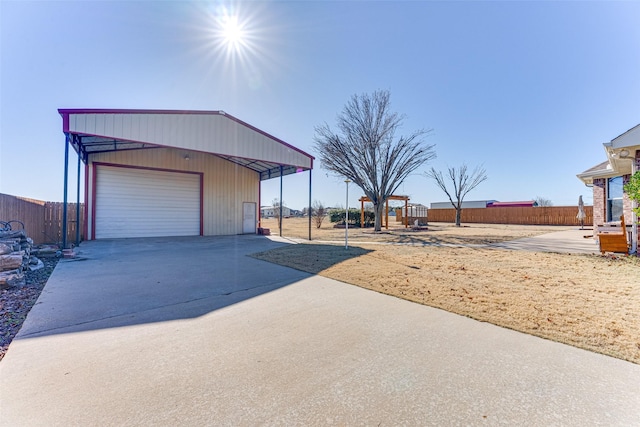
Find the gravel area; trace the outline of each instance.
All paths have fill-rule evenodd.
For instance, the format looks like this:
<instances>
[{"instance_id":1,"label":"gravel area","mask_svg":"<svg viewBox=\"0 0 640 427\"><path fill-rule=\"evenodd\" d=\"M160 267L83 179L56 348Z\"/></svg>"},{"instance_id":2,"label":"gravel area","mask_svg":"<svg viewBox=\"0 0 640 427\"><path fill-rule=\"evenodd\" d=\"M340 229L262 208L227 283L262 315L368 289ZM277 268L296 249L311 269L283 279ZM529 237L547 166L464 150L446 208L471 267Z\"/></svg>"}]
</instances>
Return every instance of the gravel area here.
<instances>
[{"instance_id":1,"label":"gravel area","mask_svg":"<svg viewBox=\"0 0 640 427\"><path fill-rule=\"evenodd\" d=\"M26 273L26 284L22 287L16 287L9 289L0 291L0 361L4 357L11 342L20 329L30 310L36 302L49 277L53 271L59 259L55 257L49 258L41 258L44 264L44 268Z\"/></svg>"}]
</instances>

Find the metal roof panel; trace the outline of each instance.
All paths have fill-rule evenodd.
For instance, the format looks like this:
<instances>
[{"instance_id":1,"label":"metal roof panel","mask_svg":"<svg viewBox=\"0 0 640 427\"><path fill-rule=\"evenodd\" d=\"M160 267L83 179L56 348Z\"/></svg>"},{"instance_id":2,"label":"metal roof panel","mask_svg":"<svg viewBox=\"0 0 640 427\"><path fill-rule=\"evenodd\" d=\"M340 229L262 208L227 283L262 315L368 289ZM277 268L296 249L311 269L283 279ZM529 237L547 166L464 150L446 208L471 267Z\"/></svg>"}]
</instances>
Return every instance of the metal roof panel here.
<instances>
[{"instance_id":1,"label":"metal roof panel","mask_svg":"<svg viewBox=\"0 0 640 427\"><path fill-rule=\"evenodd\" d=\"M137 110L85 109L59 109L63 122L63 131L73 136L73 149L87 153L114 151L125 149L144 149L162 146L179 148L213 154L260 173L261 178L280 176L280 165L283 165L283 175L312 169L314 157L303 151L222 111Z\"/></svg>"}]
</instances>

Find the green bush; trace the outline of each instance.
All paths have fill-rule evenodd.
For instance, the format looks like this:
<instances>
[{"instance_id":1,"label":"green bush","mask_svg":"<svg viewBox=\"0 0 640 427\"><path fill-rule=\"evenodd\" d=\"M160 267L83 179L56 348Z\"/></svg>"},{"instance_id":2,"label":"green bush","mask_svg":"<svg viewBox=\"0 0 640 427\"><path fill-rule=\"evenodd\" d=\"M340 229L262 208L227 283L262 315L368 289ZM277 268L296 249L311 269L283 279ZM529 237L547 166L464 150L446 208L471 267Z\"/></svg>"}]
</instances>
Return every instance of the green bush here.
<instances>
[{"instance_id":1,"label":"green bush","mask_svg":"<svg viewBox=\"0 0 640 427\"><path fill-rule=\"evenodd\" d=\"M350 208L348 213L349 219L349 226L358 227L362 227L361 220L361 211L358 209ZM345 220L345 209L334 209L329 212L329 218L331 223L344 224ZM374 224L375 217L373 212L369 211L364 211L364 216L365 222L364 227L372 227Z\"/></svg>"},{"instance_id":2,"label":"green bush","mask_svg":"<svg viewBox=\"0 0 640 427\"><path fill-rule=\"evenodd\" d=\"M636 201L639 205L638 207L634 209L636 214L640 215L640 176L640 171L636 171L630 178L629 182L624 185L624 191L628 194L630 199Z\"/></svg>"}]
</instances>

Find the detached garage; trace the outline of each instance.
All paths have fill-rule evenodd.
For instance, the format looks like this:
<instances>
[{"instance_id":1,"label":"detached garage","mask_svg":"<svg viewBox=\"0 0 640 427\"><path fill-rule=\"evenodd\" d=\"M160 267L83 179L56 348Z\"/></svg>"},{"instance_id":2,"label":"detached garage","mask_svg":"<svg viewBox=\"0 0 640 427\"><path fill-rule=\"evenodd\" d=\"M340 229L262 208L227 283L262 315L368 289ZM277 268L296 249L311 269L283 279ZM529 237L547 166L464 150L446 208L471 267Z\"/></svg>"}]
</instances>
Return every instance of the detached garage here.
<instances>
[{"instance_id":1,"label":"detached garage","mask_svg":"<svg viewBox=\"0 0 640 427\"><path fill-rule=\"evenodd\" d=\"M85 235L89 240L111 238L214 235L256 233L259 221L260 181L306 171L311 171L313 164L312 156L232 116L220 111L110 110L60 109L66 141L65 156L65 199L66 203L69 147L78 153L78 175L81 161L85 164Z\"/></svg>"}]
</instances>

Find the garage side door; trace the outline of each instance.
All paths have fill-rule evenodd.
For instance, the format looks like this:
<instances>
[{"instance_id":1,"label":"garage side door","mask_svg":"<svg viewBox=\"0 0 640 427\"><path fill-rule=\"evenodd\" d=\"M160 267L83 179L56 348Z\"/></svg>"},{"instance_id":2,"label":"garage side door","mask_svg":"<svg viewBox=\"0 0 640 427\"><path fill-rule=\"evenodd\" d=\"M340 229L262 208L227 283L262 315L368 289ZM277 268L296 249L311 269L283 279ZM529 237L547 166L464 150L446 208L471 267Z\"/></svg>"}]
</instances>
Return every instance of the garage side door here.
<instances>
[{"instance_id":1,"label":"garage side door","mask_svg":"<svg viewBox=\"0 0 640 427\"><path fill-rule=\"evenodd\" d=\"M95 238L151 237L168 236L191 236L200 234L200 175L194 174L105 166L97 166L96 187Z\"/></svg>"}]
</instances>

